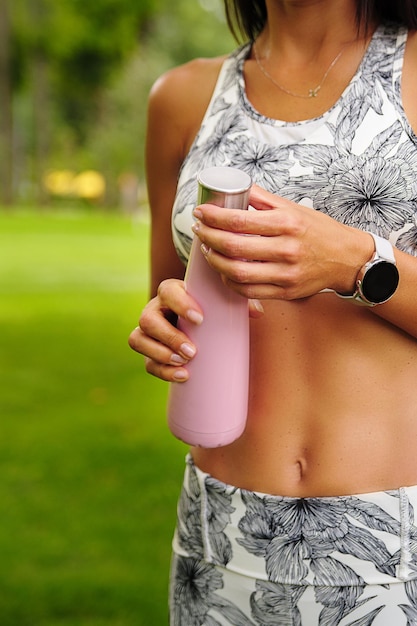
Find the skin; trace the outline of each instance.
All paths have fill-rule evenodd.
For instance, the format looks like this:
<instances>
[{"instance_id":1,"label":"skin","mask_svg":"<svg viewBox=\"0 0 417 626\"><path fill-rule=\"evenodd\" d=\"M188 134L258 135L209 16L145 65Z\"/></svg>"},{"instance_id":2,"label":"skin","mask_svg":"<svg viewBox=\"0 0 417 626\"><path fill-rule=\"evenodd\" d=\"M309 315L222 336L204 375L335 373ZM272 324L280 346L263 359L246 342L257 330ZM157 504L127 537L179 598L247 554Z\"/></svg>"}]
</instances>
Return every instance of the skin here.
<instances>
[{"instance_id":1,"label":"skin","mask_svg":"<svg viewBox=\"0 0 417 626\"><path fill-rule=\"evenodd\" d=\"M242 437L231 445L210 450L199 448L191 451L198 466L225 482L247 489L290 496L320 496L370 492L417 484L417 267L417 259L395 249L400 278L399 289L388 303L372 308L359 307L330 293L318 293L325 288L352 293L358 269L373 256L373 241L370 235L339 223L329 217L254 187L250 201L257 211L242 212L205 205L195 208L196 230L208 263L232 289L251 299L251 368L248 425ZM201 124L223 59L196 60L170 71L158 80L150 94L147 151L149 195L152 212L152 296L129 340L130 346L145 357L147 372L167 381L187 379L186 365L197 349L174 325L177 314L197 323L204 323L200 306L186 293L183 282L184 269L172 245L170 217L179 169ZM345 46L337 65L324 84L318 98L307 100L294 98L280 91L261 73L252 57L244 65L247 96L260 113L290 122L319 116L335 103L357 69L372 33L357 35L352 0L267 0L268 24L256 42L259 58L277 82L300 94L319 83L332 59ZM403 78L403 103L410 123L417 132L417 38L412 32L407 44ZM241 237L244 232L258 237Z\"/></svg>"}]
</instances>

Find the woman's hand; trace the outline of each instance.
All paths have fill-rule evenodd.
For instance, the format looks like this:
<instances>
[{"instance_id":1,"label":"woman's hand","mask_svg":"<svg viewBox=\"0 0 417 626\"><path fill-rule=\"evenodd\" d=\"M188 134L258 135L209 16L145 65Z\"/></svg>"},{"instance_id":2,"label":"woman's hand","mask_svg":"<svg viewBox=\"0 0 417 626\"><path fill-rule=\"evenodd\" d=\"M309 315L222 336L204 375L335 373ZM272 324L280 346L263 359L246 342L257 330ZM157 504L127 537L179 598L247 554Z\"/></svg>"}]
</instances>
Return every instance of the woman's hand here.
<instances>
[{"instance_id":1,"label":"woman's hand","mask_svg":"<svg viewBox=\"0 0 417 626\"><path fill-rule=\"evenodd\" d=\"M219 208L208 204L197 207L194 214L197 219L194 230L202 242L202 249L210 265L223 276L224 282L241 294L249 298L272 298L289 300L311 296L327 288L346 293L352 291L358 271L371 257L373 252L373 240L369 234L344 225L324 214L280 197L255 186L251 190L250 203L257 211L243 211Z\"/></svg>"},{"instance_id":2,"label":"woman's hand","mask_svg":"<svg viewBox=\"0 0 417 626\"><path fill-rule=\"evenodd\" d=\"M183 382L188 379L188 372L185 366L193 357L198 349L187 336L176 327L176 319L180 316L197 325L204 323L202 310L196 301L186 292L184 282L176 279L167 279L160 284L156 296L145 307L139 319L139 324L130 334L128 342L130 347L137 352L145 356L145 363L147 372L163 380L171 382ZM255 300L249 302L249 313L251 317L256 318L263 315L263 308L261 303Z\"/></svg>"},{"instance_id":3,"label":"woman's hand","mask_svg":"<svg viewBox=\"0 0 417 626\"><path fill-rule=\"evenodd\" d=\"M178 330L175 325L177 317L181 316L193 323L200 324L203 320L202 310L192 297L186 292L183 281L175 279L167 279L160 284L157 294L145 307L140 317L138 327L129 335L129 344L132 349L144 355L147 372L166 381L184 382L188 377L188 372L184 366L196 354L196 348L185 334Z\"/></svg>"}]
</instances>

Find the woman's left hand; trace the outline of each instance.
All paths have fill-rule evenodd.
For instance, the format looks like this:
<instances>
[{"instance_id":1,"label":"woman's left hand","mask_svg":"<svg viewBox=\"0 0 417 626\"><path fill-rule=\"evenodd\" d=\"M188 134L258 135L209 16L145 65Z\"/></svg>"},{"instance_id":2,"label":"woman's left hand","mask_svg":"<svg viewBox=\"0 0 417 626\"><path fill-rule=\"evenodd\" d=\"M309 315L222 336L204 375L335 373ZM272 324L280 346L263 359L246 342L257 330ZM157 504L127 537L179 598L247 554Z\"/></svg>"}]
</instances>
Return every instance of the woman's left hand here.
<instances>
[{"instance_id":1,"label":"woman's left hand","mask_svg":"<svg viewBox=\"0 0 417 626\"><path fill-rule=\"evenodd\" d=\"M193 229L202 242L202 249L210 266L221 274L225 283L239 293L249 298L291 300L310 296L328 288L347 293L352 291L358 271L373 255L373 239L369 234L342 224L322 213L298 204L253 186L250 197L250 204L255 210L245 211L221 208L208 204L197 207L194 212L197 221Z\"/></svg>"}]
</instances>

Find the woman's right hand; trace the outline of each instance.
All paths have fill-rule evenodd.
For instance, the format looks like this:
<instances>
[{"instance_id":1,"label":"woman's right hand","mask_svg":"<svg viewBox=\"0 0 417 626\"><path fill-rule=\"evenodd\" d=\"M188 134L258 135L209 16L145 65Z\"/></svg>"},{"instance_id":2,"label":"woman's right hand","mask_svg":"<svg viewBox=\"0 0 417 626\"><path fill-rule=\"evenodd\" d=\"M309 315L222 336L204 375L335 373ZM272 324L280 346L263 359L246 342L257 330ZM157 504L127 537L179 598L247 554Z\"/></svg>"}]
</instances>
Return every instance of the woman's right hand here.
<instances>
[{"instance_id":1,"label":"woman's right hand","mask_svg":"<svg viewBox=\"0 0 417 626\"><path fill-rule=\"evenodd\" d=\"M145 357L146 371L151 374L163 380L170 382L183 382L188 379L188 372L185 366L196 353L196 348L185 334L175 327L178 315L197 325L201 324L203 320L203 313L197 302L186 292L183 280L167 279L160 284L156 295L145 307L140 317L138 326L130 334L128 343L131 348Z\"/></svg>"}]
</instances>

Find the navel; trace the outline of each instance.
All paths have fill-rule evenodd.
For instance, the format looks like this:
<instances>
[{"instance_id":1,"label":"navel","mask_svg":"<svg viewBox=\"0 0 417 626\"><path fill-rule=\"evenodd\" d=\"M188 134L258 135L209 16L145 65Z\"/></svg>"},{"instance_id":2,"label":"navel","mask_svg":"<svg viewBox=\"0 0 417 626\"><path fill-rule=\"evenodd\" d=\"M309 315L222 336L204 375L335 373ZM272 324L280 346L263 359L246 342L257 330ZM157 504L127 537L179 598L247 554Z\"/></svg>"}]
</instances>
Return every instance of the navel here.
<instances>
[{"instance_id":1,"label":"navel","mask_svg":"<svg viewBox=\"0 0 417 626\"><path fill-rule=\"evenodd\" d=\"M295 476L297 481L300 482L304 481L306 479L307 471L307 461L305 457L301 457L295 461Z\"/></svg>"}]
</instances>

